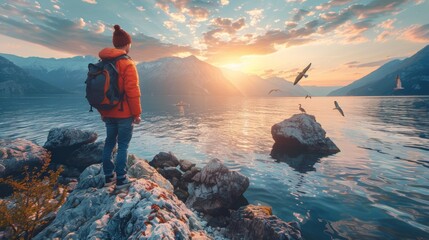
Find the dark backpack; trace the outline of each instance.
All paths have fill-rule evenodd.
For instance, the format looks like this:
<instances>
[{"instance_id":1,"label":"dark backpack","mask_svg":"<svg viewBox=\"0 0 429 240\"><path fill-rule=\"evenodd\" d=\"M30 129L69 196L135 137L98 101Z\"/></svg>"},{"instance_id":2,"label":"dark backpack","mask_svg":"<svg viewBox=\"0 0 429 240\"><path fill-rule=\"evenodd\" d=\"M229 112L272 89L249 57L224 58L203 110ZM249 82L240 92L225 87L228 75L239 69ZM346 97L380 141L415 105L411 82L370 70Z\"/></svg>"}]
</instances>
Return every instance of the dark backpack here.
<instances>
[{"instance_id":1,"label":"dark backpack","mask_svg":"<svg viewBox=\"0 0 429 240\"><path fill-rule=\"evenodd\" d=\"M131 58L125 54L115 58L106 60L102 60L95 64L91 63L88 66L88 72L86 82L86 97L90 105L90 113L93 107L99 110L108 110L112 109L120 103L121 105L119 111L123 111L122 100L123 102L124 92L119 92L119 74L116 68L116 62L120 59L127 59Z\"/></svg>"}]
</instances>

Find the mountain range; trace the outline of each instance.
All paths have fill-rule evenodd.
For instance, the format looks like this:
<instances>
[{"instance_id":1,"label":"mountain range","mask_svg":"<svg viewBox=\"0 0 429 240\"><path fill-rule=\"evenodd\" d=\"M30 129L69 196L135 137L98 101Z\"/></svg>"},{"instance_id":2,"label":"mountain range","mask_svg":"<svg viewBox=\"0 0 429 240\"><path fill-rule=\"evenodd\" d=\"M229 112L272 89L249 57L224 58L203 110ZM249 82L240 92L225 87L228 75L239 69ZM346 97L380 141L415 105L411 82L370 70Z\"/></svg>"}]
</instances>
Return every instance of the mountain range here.
<instances>
[{"instance_id":1,"label":"mountain range","mask_svg":"<svg viewBox=\"0 0 429 240\"><path fill-rule=\"evenodd\" d=\"M137 69L139 73L141 90L143 95L196 95L219 96L267 96L270 89L280 89L280 91L270 94L270 96L304 96L309 93L299 85L293 86L292 83L281 78L272 78L266 79L241 73L231 74L212 65L200 60L194 56L190 56L185 58L173 57L163 58L149 62L142 62L137 64ZM66 91L84 94L87 67L89 63L98 62L97 58L90 56L79 56L71 58L61 58L63 59L30 57L26 58L8 54L0 54L20 67L32 76L36 76L40 79L56 87Z\"/></svg>"},{"instance_id":2,"label":"mountain range","mask_svg":"<svg viewBox=\"0 0 429 240\"><path fill-rule=\"evenodd\" d=\"M403 60L394 60L389 62L362 78L346 86L334 91L329 94L331 96L375 96L398 95L429 95L429 44L412 56ZM401 90L393 90L396 86L396 77L399 76L401 80L403 89Z\"/></svg>"},{"instance_id":3,"label":"mountain range","mask_svg":"<svg viewBox=\"0 0 429 240\"><path fill-rule=\"evenodd\" d=\"M35 77L30 75L24 70L5 58L0 56L0 96L13 96L49 94L63 94L67 92L51 85Z\"/></svg>"},{"instance_id":4,"label":"mountain range","mask_svg":"<svg viewBox=\"0 0 429 240\"><path fill-rule=\"evenodd\" d=\"M250 75L235 71L218 68L193 56L183 58L175 57L168 57L149 62L142 62L137 64L142 94L147 95L196 95L219 96L273 97L286 96L304 96L308 94L316 96L325 95L329 92L329 96L394 95L429 95L429 45L412 56L402 60L394 60L389 62L362 78L346 86L340 88L336 87L300 86L281 78L274 77L265 79L255 75ZM2 93L24 95L30 93L45 92L73 92L83 95L88 63L97 63L98 59L92 56L80 56L69 58L55 59L57 58L21 57L9 54L0 54L0 57L4 57L0 62L0 68L3 69L0 77ZM396 76L400 76L404 89L395 91L396 81ZM15 74L10 75L5 69L10 68L13 64L17 78L12 82L11 78ZM273 89L280 90L269 93Z\"/></svg>"}]
</instances>

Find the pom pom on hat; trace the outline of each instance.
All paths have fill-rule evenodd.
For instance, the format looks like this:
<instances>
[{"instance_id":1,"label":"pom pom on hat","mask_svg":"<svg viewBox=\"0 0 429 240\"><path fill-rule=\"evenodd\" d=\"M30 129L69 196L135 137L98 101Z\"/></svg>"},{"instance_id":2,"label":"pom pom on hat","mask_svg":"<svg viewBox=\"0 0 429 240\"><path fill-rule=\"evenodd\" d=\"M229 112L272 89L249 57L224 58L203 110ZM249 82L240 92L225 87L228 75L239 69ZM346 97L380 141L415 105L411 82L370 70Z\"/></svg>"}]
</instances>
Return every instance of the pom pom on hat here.
<instances>
[{"instance_id":1,"label":"pom pom on hat","mask_svg":"<svg viewBox=\"0 0 429 240\"><path fill-rule=\"evenodd\" d=\"M114 30L112 41L114 46L118 48L118 47L122 47L132 42L130 35L122 29L121 29L119 25L114 25L115 32Z\"/></svg>"}]
</instances>

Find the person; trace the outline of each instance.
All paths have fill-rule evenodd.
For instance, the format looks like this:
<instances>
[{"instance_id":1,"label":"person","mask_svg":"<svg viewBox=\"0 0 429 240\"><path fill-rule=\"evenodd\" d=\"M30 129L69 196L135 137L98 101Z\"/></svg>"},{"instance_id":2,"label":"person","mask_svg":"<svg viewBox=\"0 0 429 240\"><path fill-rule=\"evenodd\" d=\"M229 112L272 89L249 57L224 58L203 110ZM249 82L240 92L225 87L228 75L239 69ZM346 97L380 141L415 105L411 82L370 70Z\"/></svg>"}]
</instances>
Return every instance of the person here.
<instances>
[{"instance_id":1,"label":"person","mask_svg":"<svg viewBox=\"0 0 429 240\"><path fill-rule=\"evenodd\" d=\"M118 78L119 92L124 93L122 102L110 110L98 110L102 119L105 123L106 129L106 138L102 156L102 162L105 179L105 186L113 186L116 182L116 188L119 189L126 187L130 184L126 169L127 151L132 136L133 124L139 124L141 121L141 112L139 79L135 63L131 58L121 58L115 62L118 73ZM114 48L104 48L99 53L100 60L110 60L129 53L132 41L131 36L118 25L115 25L112 40ZM112 162L112 151L118 143L116 162Z\"/></svg>"}]
</instances>

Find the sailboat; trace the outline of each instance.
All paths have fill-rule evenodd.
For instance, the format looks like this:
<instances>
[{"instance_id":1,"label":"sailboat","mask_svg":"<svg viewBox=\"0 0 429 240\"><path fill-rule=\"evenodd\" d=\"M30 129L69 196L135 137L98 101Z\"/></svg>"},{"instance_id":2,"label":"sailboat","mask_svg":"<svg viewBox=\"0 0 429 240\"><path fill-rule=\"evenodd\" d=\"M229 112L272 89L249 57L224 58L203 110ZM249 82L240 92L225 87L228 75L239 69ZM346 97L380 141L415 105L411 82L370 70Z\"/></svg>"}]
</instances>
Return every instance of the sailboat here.
<instances>
[{"instance_id":1,"label":"sailboat","mask_svg":"<svg viewBox=\"0 0 429 240\"><path fill-rule=\"evenodd\" d=\"M399 75L397 75L396 80L396 88L395 86L394 90L400 90L404 89L402 86L401 81Z\"/></svg>"}]
</instances>

